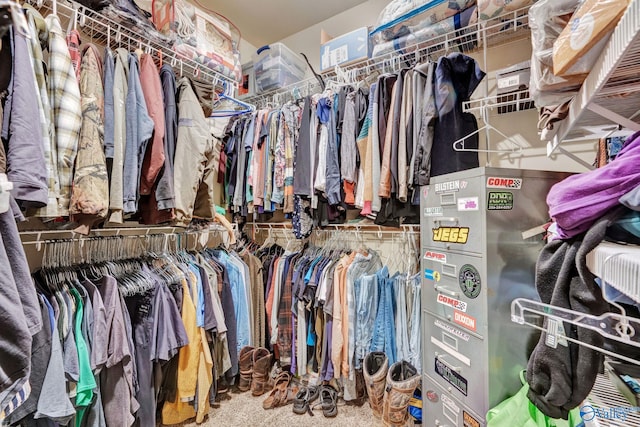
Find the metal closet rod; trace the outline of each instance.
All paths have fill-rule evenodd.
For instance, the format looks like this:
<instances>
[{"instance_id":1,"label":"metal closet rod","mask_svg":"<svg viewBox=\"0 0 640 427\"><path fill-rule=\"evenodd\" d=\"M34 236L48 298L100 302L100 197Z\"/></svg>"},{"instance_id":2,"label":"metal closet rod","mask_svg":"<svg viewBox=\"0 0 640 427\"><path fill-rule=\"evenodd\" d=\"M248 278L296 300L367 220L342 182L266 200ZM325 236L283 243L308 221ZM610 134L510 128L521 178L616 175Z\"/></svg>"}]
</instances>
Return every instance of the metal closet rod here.
<instances>
[{"instance_id":1,"label":"metal closet rod","mask_svg":"<svg viewBox=\"0 0 640 427\"><path fill-rule=\"evenodd\" d=\"M377 225L338 224L330 224L321 229L314 229L314 233L342 231L349 232L388 234L401 234L405 233L418 234L420 231L420 225L417 224L401 225L400 229L389 227L385 227ZM257 230L279 230L292 231L293 229L291 225L287 223L278 223L274 224L270 223L246 223Z\"/></svg>"},{"instance_id":2,"label":"metal closet rod","mask_svg":"<svg viewBox=\"0 0 640 427\"><path fill-rule=\"evenodd\" d=\"M31 231L23 231L19 233L23 241L23 245L28 245L42 243L52 243L58 241L62 242L75 241L87 241L98 238L107 237L123 237L142 238L161 235L172 236L194 234L214 231L217 232L228 232L224 227L213 224L207 228L201 229L187 229L179 227L129 227L100 229L92 230L92 235L86 236L80 233L77 233L72 230L53 230ZM29 237L35 236L34 240L24 241L24 237ZM42 239L43 235L47 238Z\"/></svg>"}]
</instances>

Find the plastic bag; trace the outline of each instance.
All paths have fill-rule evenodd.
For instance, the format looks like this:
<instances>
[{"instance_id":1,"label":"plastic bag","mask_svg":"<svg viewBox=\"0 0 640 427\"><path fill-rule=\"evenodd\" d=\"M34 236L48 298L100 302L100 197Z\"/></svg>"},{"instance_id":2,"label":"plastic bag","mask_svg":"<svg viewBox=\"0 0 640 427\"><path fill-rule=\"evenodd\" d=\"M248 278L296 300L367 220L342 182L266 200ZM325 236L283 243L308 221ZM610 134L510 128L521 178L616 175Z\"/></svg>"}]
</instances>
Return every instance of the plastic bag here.
<instances>
[{"instance_id":1,"label":"plastic bag","mask_svg":"<svg viewBox=\"0 0 640 427\"><path fill-rule=\"evenodd\" d=\"M382 10L376 26L370 34L375 42L380 43L397 39L400 37L406 37L408 33L413 34L434 25L455 15L475 5L477 0L394 0Z\"/></svg>"},{"instance_id":2,"label":"plastic bag","mask_svg":"<svg viewBox=\"0 0 640 427\"><path fill-rule=\"evenodd\" d=\"M478 11L480 20L490 20L506 13L518 10L535 2L535 0L477 0Z\"/></svg>"},{"instance_id":3,"label":"plastic bag","mask_svg":"<svg viewBox=\"0 0 640 427\"><path fill-rule=\"evenodd\" d=\"M574 70L584 70L582 74L577 74L567 78L556 76L553 72L553 44L569 22L572 15L580 3L580 0L540 0L529 8L529 26L531 30L532 51L531 66L530 93L537 107L560 104L570 99L576 94L590 68L584 66L583 59L574 66Z\"/></svg>"},{"instance_id":4,"label":"plastic bag","mask_svg":"<svg viewBox=\"0 0 640 427\"><path fill-rule=\"evenodd\" d=\"M583 424L579 408L575 408L569 412L569 420L559 419L552 419L543 414L527 397L529 387L524 378L524 371L521 371L520 378L523 386L515 395L505 400L489 410L486 416L487 423L487 427L576 427Z\"/></svg>"}]
</instances>

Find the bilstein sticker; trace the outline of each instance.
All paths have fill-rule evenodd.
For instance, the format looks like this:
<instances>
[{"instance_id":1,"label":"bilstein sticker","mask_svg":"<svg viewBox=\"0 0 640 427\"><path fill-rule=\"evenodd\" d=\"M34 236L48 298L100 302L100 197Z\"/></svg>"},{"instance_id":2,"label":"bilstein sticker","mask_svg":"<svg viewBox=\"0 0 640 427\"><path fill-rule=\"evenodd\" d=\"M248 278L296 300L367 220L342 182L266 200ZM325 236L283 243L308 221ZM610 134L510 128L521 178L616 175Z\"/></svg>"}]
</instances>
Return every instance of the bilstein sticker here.
<instances>
[{"instance_id":1,"label":"bilstein sticker","mask_svg":"<svg viewBox=\"0 0 640 427\"><path fill-rule=\"evenodd\" d=\"M458 198L457 202L458 204L458 211L478 211L479 209L479 202L478 197L468 197L466 198Z\"/></svg>"},{"instance_id":2,"label":"bilstein sticker","mask_svg":"<svg viewBox=\"0 0 640 427\"><path fill-rule=\"evenodd\" d=\"M434 325L445 331L450 333L464 340L465 341L469 341L470 337L468 334L458 329L453 327L447 323L445 323L437 319L434 321Z\"/></svg>"},{"instance_id":3,"label":"bilstein sticker","mask_svg":"<svg viewBox=\"0 0 640 427\"><path fill-rule=\"evenodd\" d=\"M467 303L448 296L442 294L438 294L437 298L437 302L441 304L449 306L457 310L464 312L466 312L467 308Z\"/></svg>"},{"instance_id":4,"label":"bilstein sticker","mask_svg":"<svg viewBox=\"0 0 640 427\"><path fill-rule=\"evenodd\" d=\"M488 201L487 210L513 210L513 193L509 192L488 192Z\"/></svg>"},{"instance_id":5,"label":"bilstein sticker","mask_svg":"<svg viewBox=\"0 0 640 427\"><path fill-rule=\"evenodd\" d=\"M492 177L487 177L487 188L493 188L516 189L521 189L523 179L518 178L514 178Z\"/></svg>"},{"instance_id":6,"label":"bilstein sticker","mask_svg":"<svg viewBox=\"0 0 640 427\"><path fill-rule=\"evenodd\" d=\"M467 187L467 181L455 181L451 181L439 183L435 183L435 192L438 194L456 192Z\"/></svg>"},{"instance_id":7,"label":"bilstein sticker","mask_svg":"<svg viewBox=\"0 0 640 427\"><path fill-rule=\"evenodd\" d=\"M466 244L468 240L469 231L470 231L469 227L440 227L432 230L433 234L432 239L435 242L444 242L451 243Z\"/></svg>"},{"instance_id":8,"label":"bilstein sticker","mask_svg":"<svg viewBox=\"0 0 640 427\"><path fill-rule=\"evenodd\" d=\"M441 207L425 207L423 210L423 215L426 217L434 217L443 216L443 208Z\"/></svg>"},{"instance_id":9,"label":"bilstein sticker","mask_svg":"<svg viewBox=\"0 0 640 427\"><path fill-rule=\"evenodd\" d=\"M433 270L425 269L424 274L424 278L428 280L433 280L431 281L439 282L441 277L439 272Z\"/></svg>"},{"instance_id":10,"label":"bilstein sticker","mask_svg":"<svg viewBox=\"0 0 640 427\"><path fill-rule=\"evenodd\" d=\"M436 373L442 377L450 384L467 397L468 391L468 381L457 372L453 370L448 366L437 358L435 360L435 369Z\"/></svg>"},{"instance_id":11,"label":"bilstein sticker","mask_svg":"<svg viewBox=\"0 0 640 427\"><path fill-rule=\"evenodd\" d=\"M446 263L447 261L447 255L444 253L434 252L430 251L426 251L424 255L424 259L442 263Z\"/></svg>"},{"instance_id":12,"label":"bilstein sticker","mask_svg":"<svg viewBox=\"0 0 640 427\"><path fill-rule=\"evenodd\" d=\"M481 279L480 274L474 266L470 264L465 264L460 268L459 279L459 285L465 296L469 298L473 299L477 298L481 291Z\"/></svg>"},{"instance_id":13,"label":"bilstein sticker","mask_svg":"<svg viewBox=\"0 0 640 427\"><path fill-rule=\"evenodd\" d=\"M466 328L467 329L476 332L476 320L475 318L464 313L460 311L455 310L454 313L454 319L453 317L454 322ZM461 311L466 311L466 304L465 309Z\"/></svg>"},{"instance_id":14,"label":"bilstein sticker","mask_svg":"<svg viewBox=\"0 0 640 427\"><path fill-rule=\"evenodd\" d=\"M463 427L480 427L480 422L477 420L467 412L463 410Z\"/></svg>"}]
</instances>

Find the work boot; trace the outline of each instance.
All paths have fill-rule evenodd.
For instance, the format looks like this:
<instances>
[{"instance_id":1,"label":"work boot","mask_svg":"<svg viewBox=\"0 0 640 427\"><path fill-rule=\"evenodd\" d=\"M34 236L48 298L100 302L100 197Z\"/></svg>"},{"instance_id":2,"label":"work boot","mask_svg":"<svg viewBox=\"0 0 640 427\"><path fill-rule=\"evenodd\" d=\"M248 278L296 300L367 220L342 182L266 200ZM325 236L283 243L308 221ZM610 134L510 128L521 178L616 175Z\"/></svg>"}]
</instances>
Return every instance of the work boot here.
<instances>
[{"instance_id":1,"label":"work boot","mask_svg":"<svg viewBox=\"0 0 640 427\"><path fill-rule=\"evenodd\" d=\"M371 352L365 356L363 367L363 374L370 405L374 416L378 419L382 417L383 401L386 380L388 369L388 359L385 353L381 352Z\"/></svg>"},{"instance_id":2,"label":"work boot","mask_svg":"<svg viewBox=\"0 0 640 427\"><path fill-rule=\"evenodd\" d=\"M385 426L401 427L407 424L408 416L408 406L415 390L420 382L421 378L415 367L408 362L403 361L394 363L389 370L387 376L387 384L384 395L383 410L383 421Z\"/></svg>"},{"instance_id":3,"label":"work boot","mask_svg":"<svg viewBox=\"0 0 640 427\"><path fill-rule=\"evenodd\" d=\"M243 392L250 390L252 380L253 372L253 355L255 351L255 348L251 346L245 346L240 350L239 357L239 364L240 376L238 384L238 389Z\"/></svg>"},{"instance_id":4,"label":"work boot","mask_svg":"<svg viewBox=\"0 0 640 427\"><path fill-rule=\"evenodd\" d=\"M271 361L271 353L266 348L260 347L255 349L253 356L253 375L251 384L252 396L259 396L269 391L269 387L268 383Z\"/></svg>"}]
</instances>

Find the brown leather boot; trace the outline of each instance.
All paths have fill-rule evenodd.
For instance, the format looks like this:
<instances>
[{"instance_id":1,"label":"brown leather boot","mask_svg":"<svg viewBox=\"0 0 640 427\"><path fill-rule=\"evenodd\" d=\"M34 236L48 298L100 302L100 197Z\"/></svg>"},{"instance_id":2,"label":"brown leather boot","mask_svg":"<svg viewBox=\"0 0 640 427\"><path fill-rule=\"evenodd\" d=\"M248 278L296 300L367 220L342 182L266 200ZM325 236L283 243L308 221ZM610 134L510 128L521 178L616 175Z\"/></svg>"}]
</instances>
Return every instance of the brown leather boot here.
<instances>
[{"instance_id":1,"label":"brown leather boot","mask_svg":"<svg viewBox=\"0 0 640 427\"><path fill-rule=\"evenodd\" d=\"M269 374L271 363L271 353L266 348L260 347L255 349L253 356L253 373L251 385L252 396L259 396L269 391Z\"/></svg>"},{"instance_id":2,"label":"brown leather boot","mask_svg":"<svg viewBox=\"0 0 640 427\"><path fill-rule=\"evenodd\" d=\"M250 390L252 380L253 372L253 357L255 350L255 348L251 346L245 346L240 350L239 357L239 364L240 376L238 384L238 389L243 392Z\"/></svg>"},{"instance_id":3,"label":"brown leather boot","mask_svg":"<svg viewBox=\"0 0 640 427\"><path fill-rule=\"evenodd\" d=\"M415 367L408 362L404 361L394 363L389 370L387 376L387 384L384 395L383 410L383 421L385 426L390 427L401 427L406 425L409 415L407 409L414 392L420 382L421 378Z\"/></svg>"},{"instance_id":4,"label":"brown leather boot","mask_svg":"<svg viewBox=\"0 0 640 427\"><path fill-rule=\"evenodd\" d=\"M371 352L365 357L363 365L363 374L370 405L374 416L378 419L382 417L383 404L383 400L388 369L388 359L384 352Z\"/></svg>"}]
</instances>

